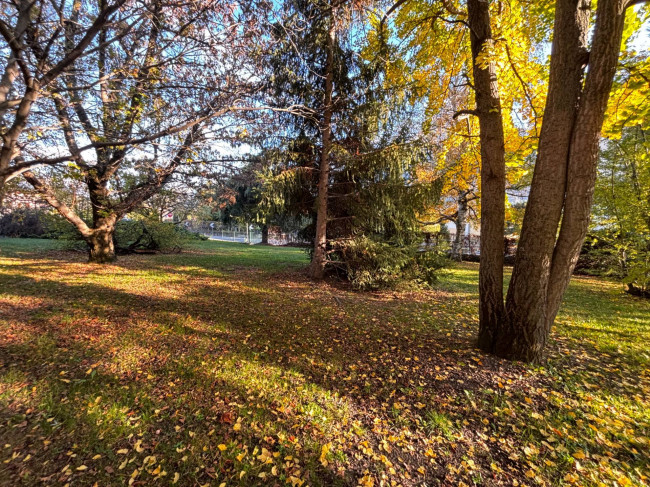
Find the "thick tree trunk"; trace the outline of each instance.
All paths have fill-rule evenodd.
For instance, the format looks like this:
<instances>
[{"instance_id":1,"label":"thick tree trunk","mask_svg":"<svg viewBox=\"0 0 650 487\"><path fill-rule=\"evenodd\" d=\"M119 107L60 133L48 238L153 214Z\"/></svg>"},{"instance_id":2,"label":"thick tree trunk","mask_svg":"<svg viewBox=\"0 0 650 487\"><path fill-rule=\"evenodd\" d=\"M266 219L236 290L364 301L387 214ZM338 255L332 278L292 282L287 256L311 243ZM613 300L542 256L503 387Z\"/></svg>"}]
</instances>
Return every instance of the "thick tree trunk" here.
<instances>
[{"instance_id":1,"label":"thick tree trunk","mask_svg":"<svg viewBox=\"0 0 650 487\"><path fill-rule=\"evenodd\" d=\"M113 262L116 260L116 257L114 245L114 239L115 225L105 221L100 227L94 229L91 235L85 239L89 247L89 262L101 264Z\"/></svg>"},{"instance_id":2,"label":"thick tree trunk","mask_svg":"<svg viewBox=\"0 0 650 487\"><path fill-rule=\"evenodd\" d=\"M457 200L457 211L455 220L456 232L452 246L451 253L452 260L462 261L463 241L465 230L468 205L467 198L467 192L464 191L459 193Z\"/></svg>"},{"instance_id":3,"label":"thick tree trunk","mask_svg":"<svg viewBox=\"0 0 650 487\"><path fill-rule=\"evenodd\" d=\"M563 295L567 286L587 230L596 174L596 162L601 128L619 53L623 27L624 9L620 0L603 0L598 3L596 26L586 82L582 89L582 78L587 61L586 49L589 26L589 11L583 0L557 0L549 89L535 170L506 304L507 322L492 351L500 356L528 361L540 361ZM560 218L562 223L558 237Z\"/></svg>"},{"instance_id":4,"label":"thick tree trunk","mask_svg":"<svg viewBox=\"0 0 650 487\"><path fill-rule=\"evenodd\" d=\"M269 234L269 230L268 225L264 224L263 226L262 224L261 235L261 244L264 245L268 245Z\"/></svg>"},{"instance_id":5,"label":"thick tree trunk","mask_svg":"<svg viewBox=\"0 0 650 487\"><path fill-rule=\"evenodd\" d=\"M544 347L548 333L546 329L546 299L552 256L563 206L566 187L566 175L571 138L573 133L586 57L587 37L589 26L589 10L585 0L557 0L556 7L549 86L533 178L506 303L507 325L492 351L501 356L530 360L538 359Z\"/></svg>"},{"instance_id":6,"label":"thick tree trunk","mask_svg":"<svg viewBox=\"0 0 650 487\"><path fill-rule=\"evenodd\" d=\"M503 266L504 260L503 245L505 218L505 155L503 125L495 62L489 61L485 64L479 62L479 55L491 49L494 42L490 23L489 2L478 0L468 0L467 4L472 54L476 105L476 111L479 118L481 151L481 229L479 283L479 318L480 322L478 344L481 349L491 351L501 325L504 313L503 290Z\"/></svg>"},{"instance_id":7,"label":"thick tree trunk","mask_svg":"<svg viewBox=\"0 0 650 487\"><path fill-rule=\"evenodd\" d=\"M316 200L316 234L314 242L314 250L310 270L311 278L320 279L324 277L327 255L327 230L330 163L329 159L331 150L332 124L332 118L333 108L332 104L334 68L335 22L335 14L333 6L330 13L327 41L327 47L325 74L324 111L322 125L322 144L319 171L318 193Z\"/></svg>"},{"instance_id":8,"label":"thick tree trunk","mask_svg":"<svg viewBox=\"0 0 650 487\"><path fill-rule=\"evenodd\" d=\"M560 231L553 256L547 295L547 314L546 333L550 331L577 260L587 232L596 178L600 136L608 100L616 70L623 33L625 12L619 0L598 0L598 11L589 63L589 69L581 98L569 156L567 179L567 189Z\"/></svg>"}]
</instances>

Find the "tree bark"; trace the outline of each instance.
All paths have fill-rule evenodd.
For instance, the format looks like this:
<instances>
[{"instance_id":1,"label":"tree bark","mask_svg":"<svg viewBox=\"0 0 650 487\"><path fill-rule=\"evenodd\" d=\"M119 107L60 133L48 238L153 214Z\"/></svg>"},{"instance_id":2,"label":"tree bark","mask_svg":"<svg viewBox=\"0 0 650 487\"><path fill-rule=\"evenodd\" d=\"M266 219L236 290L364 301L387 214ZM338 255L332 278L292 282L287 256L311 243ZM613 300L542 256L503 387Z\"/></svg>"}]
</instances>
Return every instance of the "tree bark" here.
<instances>
[{"instance_id":1,"label":"tree bark","mask_svg":"<svg viewBox=\"0 0 650 487\"><path fill-rule=\"evenodd\" d=\"M503 244L505 217L505 149L501 107L495 62L488 56L494 42L490 23L489 2L480 0L468 0L467 4L473 65L473 69L477 115L479 119L481 154L481 229L479 283L479 333L478 344L481 349L491 351L501 325L504 313L503 290L503 265L504 261ZM478 56L488 54L487 59L482 61Z\"/></svg>"},{"instance_id":2,"label":"tree bark","mask_svg":"<svg viewBox=\"0 0 650 487\"><path fill-rule=\"evenodd\" d=\"M71 208L57 199L53 191L30 171L24 173L25 179L42 195L44 199L72 224L76 227L89 248L89 262L100 263L106 263L116 261L116 256L114 246L114 236L116 223L119 219L118 215L114 213L107 215L99 216L97 209L93 206L93 213L94 217L92 229Z\"/></svg>"},{"instance_id":3,"label":"tree bark","mask_svg":"<svg viewBox=\"0 0 650 487\"><path fill-rule=\"evenodd\" d=\"M468 205L467 197L468 191L461 191L457 198L457 211L455 220L456 232L452 246L451 253L452 260L462 261L463 251L463 241Z\"/></svg>"},{"instance_id":4,"label":"tree bark","mask_svg":"<svg viewBox=\"0 0 650 487\"><path fill-rule=\"evenodd\" d=\"M98 222L97 227L93 229L91 235L85 239L89 247L89 262L94 263L102 264L114 262L116 258L114 243L115 221L115 217L110 217Z\"/></svg>"},{"instance_id":5,"label":"tree bark","mask_svg":"<svg viewBox=\"0 0 650 487\"><path fill-rule=\"evenodd\" d=\"M261 234L261 244L264 245L268 245L269 235L269 229L267 224L263 224L265 225L262 225Z\"/></svg>"},{"instance_id":6,"label":"tree bark","mask_svg":"<svg viewBox=\"0 0 650 487\"><path fill-rule=\"evenodd\" d=\"M588 229L590 213L595 186L600 137L608 100L616 70L624 28L625 9L620 0L599 0L588 71L580 103L568 161L567 188L560 231L554 251L547 294L547 314L546 333L550 331L577 260Z\"/></svg>"},{"instance_id":7,"label":"tree bark","mask_svg":"<svg viewBox=\"0 0 650 487\"><path fill-rule=\"evenodd\" d=\"M568 159L586 60L589 19L588 1L584 0L557 0L551 58L549 85L533 178L506 303L507 323L491 351L501 356L526 360L538 360L545 345L548 333L546 329L546 299L552 256L564 202Z\"/></svg>"},{"instance_id":8,"label":"tree bark","mask_svg":"<svg viewBox=\"0 0 650 487\"><path fill-rule=\"evenodd\" d=\"M557 0L549 89L536 165L506 305L508 323L492 352L504 357L536 362L542 359L545 346L587 231L596 175L596 166L601 129L618 58L624 25L625 3L620 0L603 0L598 2L595 28L591 52L586 55L587 37L589 30L589 10L582 0ZM584 88L581 80L588 61L588 68Z\"/></svg>"},{"instance_id":9,"label":"tree bark","mask_svg":"<svg viewBox=\"0 0 650 487\"><path fill-rule=\"evenodd\" d=\"M331 149L333 101L334 56L335 38L335 9L331 6L326 48L324 108L322 126L322 143L319 172L318 192L316 200L316 233L314 243L314 250L310 270L311 278L320 279L324 277L327 255L327 236L328 202L330 166L329 158Z\"/></svg>"}]
</instances>

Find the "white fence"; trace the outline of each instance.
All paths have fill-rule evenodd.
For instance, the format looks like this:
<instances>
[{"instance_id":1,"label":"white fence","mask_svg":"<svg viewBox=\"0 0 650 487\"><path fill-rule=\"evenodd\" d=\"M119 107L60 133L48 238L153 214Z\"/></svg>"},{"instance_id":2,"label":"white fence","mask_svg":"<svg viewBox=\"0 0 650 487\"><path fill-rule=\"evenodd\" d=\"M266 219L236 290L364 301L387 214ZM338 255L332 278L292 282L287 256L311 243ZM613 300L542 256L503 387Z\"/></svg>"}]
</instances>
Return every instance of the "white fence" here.
<instances>
[{"instance_id":1,"label":"white fence","mask_svg":"<svg viewBox=\"0 0 650 487\"><path fill-rule=\"evenodd\" d=\"M236 242L254 244L262 242L262 231L260 226L254 224L246 225L224 225L219 222L213 221L188 221L183 224L190 231L202 234L212 240ZM271 245L280 246L294 243L298 244L303 243L298 237L297 232L282 233L278 227L269 227L268 243Z\"/></svg>"},{"instance_id":2,"label":"white fence","mask_svg":"<svg viewBox=\"0 0 650 487\"><path fill-rule=\"evenodd\" d=\"M262 234L261 229L253 225L224 225L219 222L209 221L187 221L184 226L189 230L203 235L213 240L218 240L253 244L262 242Z\"/></svg>"}]
</instances>

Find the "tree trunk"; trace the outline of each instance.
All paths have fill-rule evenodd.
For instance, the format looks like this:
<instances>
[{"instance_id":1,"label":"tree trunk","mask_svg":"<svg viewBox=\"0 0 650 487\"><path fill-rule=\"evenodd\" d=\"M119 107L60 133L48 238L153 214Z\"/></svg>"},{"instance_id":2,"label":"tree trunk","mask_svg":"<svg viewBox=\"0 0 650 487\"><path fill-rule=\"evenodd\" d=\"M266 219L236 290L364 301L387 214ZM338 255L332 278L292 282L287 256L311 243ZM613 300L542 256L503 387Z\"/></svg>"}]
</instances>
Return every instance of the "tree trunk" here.
<instances>
[{"instance_id":1,"label":"tree trunk","mask_svg":"<svg viewBox=\"0 0 650 487\"><path fill-rule=\"evenodd\" d=\"M481 229L479 283L479 333L478 344L481 349L491 351L501 325L504 313L503 290L503 266L504 260L503 245L505 218L505 155L502 113L495 65L494 61L488 61L486 65L479 62L479 55L491 49L494 42L490 23L489 2L481 0L468 0L467 4L472 54L476 105L476 111L479 119L481 154Z\"/></svg>"},{"instance_id":2,"label":"tree trunk","mask_svg":"<svg viewBox=\"0 0 650 487\"><path fill-rule=\"evenodd\" d=\"M322 125L322 145L319 172L318 192L316 200L317 215L316 220L316 234L314 242L314 250L310 270L311 277L315 279L323 279L327 256L327 231L328 209L328 198L330 167L329 159L331 148L332 116L333 108L332 103L334 68L335 24L335 14L333 6L330 10L330 15L326 47L327 51L326 57L325 78L324 109Z\"/></svg>"},{"instance_id":3,"label":"tree trunk","mask_svg":"<svg viewBox=\"0 0 650 487\"><path fill-rule=\"evenodd\" d=\"M455 222L456 232L451 251L451 256L453 260L462 261L463 251L463 240L465 229L468 204L467 199L467 192L461 191L457 199L457 210Z\"/></svg>"},{"instance_id":4,"label":"tree trunk","mask_svg":"<svg viewBox=\"0 0 650 487\"><path fill-rule=\"evenodd\" d=\"M552 256L563 206L566 187L566 176L571 138L573 133L586 57L589 11L586 0L557 0L555 18L548 93L533 177L506 302L507 324L491 351L501 356L526 360L538 360L545 345L548 332L546 328L546 299Z\"/></svg>"},{"instance_id":5,"label":"tree trunk","mask_svg":"<svg viewBox=\"0 0 650 487\"><path fill-rule=\"evenodd\" d=\"M90 236L85 239L89 247L89 262L101 264L113 262L116 260L116 257L114 245L114 239L115 225L107 222L97 228L95 228Z\"/></svg>"},{"instance_id":6,"label":"tree trunk","mask_svg":"<svg viewBox=\"0 0 650 487\"><path fill-rule=\"evenodd\" d=\"M623 35L625 11L621 6L620 0L599 0L597 17L594 33L588 71L581 99L570 149L567 177L567 189L560 231L554 251L548 287L546 333L550 331L576 264L587 232L596 179L598 155L601 130L617 64Z\"/></svg>"},{"instance_id":7,"label":"tree trunk","mask_svg":"<svg viewBox=\"0 0 650 487\"><path fill-rule=\"evenodd\" d=\"M598 2L595 29L586 80L582 89L582 77L586 63L586 40L589 29L589 12L582 0L557 0L549 89L536 165L506 305L508 322L493 351L500 356L528 361L541 360L550 331L579 254L587 229L595 182L598 147L603 120L620 50L625 13L621 0L602 0ZM557 232L561 217L559 237Z\"/></svg>"},{"instance_id":8,"label":"tree trunk","mask_svg":"<svg viewBox=\"0 0 650 487\"><path fill-rule=\"evenodd\" d=\"M264 224L263 226L262 224L261 235L261 244L264 245L268 245L269 231L268 225Z\"/></svg>"}]
</instances>

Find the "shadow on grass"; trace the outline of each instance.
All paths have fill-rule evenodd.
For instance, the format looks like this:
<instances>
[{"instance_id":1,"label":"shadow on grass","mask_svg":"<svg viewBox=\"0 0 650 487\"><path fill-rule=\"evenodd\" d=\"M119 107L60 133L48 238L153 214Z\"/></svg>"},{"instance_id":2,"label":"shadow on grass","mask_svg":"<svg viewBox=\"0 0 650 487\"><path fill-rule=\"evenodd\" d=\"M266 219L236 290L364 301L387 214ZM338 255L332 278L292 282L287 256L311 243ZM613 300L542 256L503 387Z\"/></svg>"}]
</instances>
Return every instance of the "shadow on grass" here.
<instances>
[{"instance_id":1,"label":"shadow on grass","mask_svg":"<svg viewBox=\"0 0 650 487\"><path fill-rule=\"evenodd\" d=\"M102 268L76 263L20 261L1 273L2 303L13 308L0 316L0 325L8 331L0 345L0 405L0 442L12 445L2 453L10 461L0 466L0 477L11 479L12 485L75 480L120 486L133 475L138 482L169 481L177 471L184 486L221 480L247 485L305 481L311 485L353 485L365 476L416 485L420 481L451 485L462 479L479 479L482 486L526 481L526 465L513 458L513 449L544 438L549 426L529 414L544 413L558 432L568 424L581 428L554 395L561 393L578 402L588 381L598 387L590 393L612 404L634 400L643 378L620 378L634 368L625 355L600 354L592 345L561 337L554 342L547 372L478 354L472 347L476 325L472 299L459 299L449 290L414 293L356 293L332 286L312 283L301 274L274 275L272 267L242 266L238 256L218 262L216 255L123 258L118 265ZM636 465L644 464L634 439L620 436L616 460ZM567 446L589 444L592 455L604 455L608 444L574 436L562 439ZM459 279L448 286L472 295L474 270L461 268ZM554 459L560 466L547 475L551 482L562 478L572 464ZM39 301L38 308L23 303L28 298ZM505 441L484 441L483 436L501 438Z\"/></svg>"}]
</instances>

